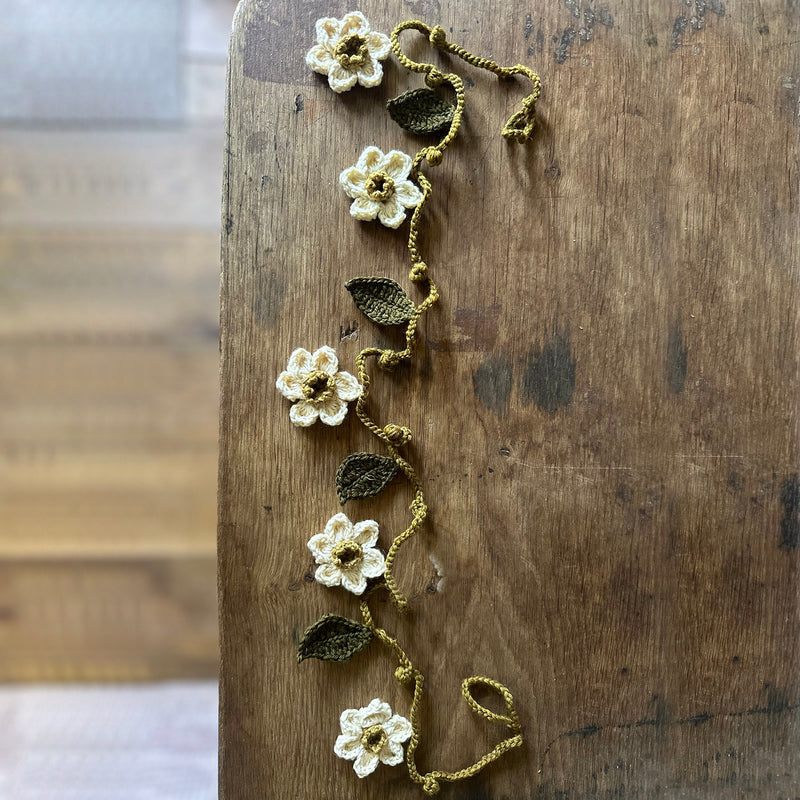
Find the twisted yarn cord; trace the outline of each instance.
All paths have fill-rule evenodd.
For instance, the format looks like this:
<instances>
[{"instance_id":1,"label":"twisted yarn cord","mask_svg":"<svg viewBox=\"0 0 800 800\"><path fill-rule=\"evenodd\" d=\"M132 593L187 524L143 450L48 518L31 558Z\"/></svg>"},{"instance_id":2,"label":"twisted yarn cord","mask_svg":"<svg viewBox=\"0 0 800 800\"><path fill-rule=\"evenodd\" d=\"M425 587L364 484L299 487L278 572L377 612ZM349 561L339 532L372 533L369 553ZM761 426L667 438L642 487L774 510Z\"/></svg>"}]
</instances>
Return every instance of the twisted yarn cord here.
<instances>
[{"instance_id":1,"label":"twisted yarn cord","mask_svg":"<svg viewBox=\"0 0 800 800\"><path fill-rule=\"evenodd\" d=\"M432 185L422 170L424 160L433 167L441 163L444 150L455 139L461 124L465 102L464 82L457 74L442 72L432 64L415 62L404 53L399 43L399 35L405 30L415 30L428 37L434 47L449 52L475 67L488 70L504 80L520 73L531 80L534 89L522 102L522 107L505 125L502 132L505 138L523 142L531 136L535 119L536 103L541 93L540 76L524 65L504 67L489 59L478 57L456 44L447 41L444 29L439 26L431 28L419 20L410 20L396 26L391 35L392 50L402 65L413 72L424 73L427 86L450 85L456 94L456 104L450 128L438 144L421 148L412 161L411 174L424 194L411 217L407 247L412 263L409 279L427 284L427 295L412 313L405 331L405 349L398 351L373 347L363 349L356 358L356 367L362 390L356 404L356 414L363 425L386 445L387 450L407 479L414 493L410 508L412 519L408 527L394 538L386 556L383 582L371 591L385 587L395 605L402 611L407 607L407 600L398 588L393 571L396 556L401 546L419 530L428 513L421 482L412 465L400 454L399 447L411 440L411 431L392 422L381 427L366 410L372 380L366 362L375 357L380 368L390 371L412 358L416 350L418 322L423 315L439 298L438 289L429 276L427 265L420 255L419 237L423 211L432 193ZM512 734L471 765L455 772L436 770L420 774L416 764L415 754L420 741L420 707L423 695L424 677L414 666L398 642L374 622L368 603L369 592L360 603L363 620L374 636L393 651L398 662L394 677L402 684L414 686L410 714L412 733L406 751L406 763L410 777L431 797L439 792L441 782L452 782L471 777L510 750L522 745L521 728L511 692L500 683L484 676L472 676L462 682L462 695L472 710L489 721L504 723ZM473 685L481 685L497 692L505 703L507 715L497 714L479 704L470 693Z\"/></svg>"},{"instance_id":2,"label":"twisted yarn cord","mask_svg":"<svg viewBox=\"0 0 800 800\"><path fill-rule=\"evenodd\" d=\"M523 740L519 721L514 705L513 695L503 684L483 676L473 676L464 680L462 684L462 695L473 710L490 721L504 723L513 734L500 742L488 753L469 766L453 772L435 770L425 773L420 773L416 764L415 754L420 742L420 708L424 691L424 676L414 666L398 642L383 629L376 625L365 597L360 604L363 622L381 642L394 651L399 664L395 672L396 679L402 684L409 685L413 680L414 688L410 716L412 731L406 750L406 762L410 778L421 786L426 795L433 796L439 792L441 782L453 782L472 777L507 752L522 745ZM508 712L507 717L489 710L475 701L470 690L475 683L493 688L503 699Z\"/></svg>"},{"instance_id":3,"label":"twisted yarn cord","mask_svg":"<svg viewBox=\"0 0 800 800\"><path fill-rule=\"evenodd\" d=\"M407 608L407 600L398 587L393 574L394 561L399 548L418 531L427 514L422 487L414 468L400 456L393 441L396 425L380 426L367 411L371 380L366 359L374 357L382 369L393 370L401 363L411 359L416 351L418 322L423 315L439 298L438 289L429 276L427 264L422 260L418 241L423 211L432 193L432 185L422 170L423 160L434 166L441 162L443 152L456 136L461 124L465 100L464 81L454 73L443 73L432 64L415 62L406 55L400 46L399 37L404 30L416 30L426 36L435 47L452 53L471 65L490 71L502 78L508 78L516 74L525 74L533 83L533 92L523 100L523 111L516 113L534 119L536 103L541 91L539 76L525 65L503 67L491 60L476 56L457 44L448 42L442 26L430 27L418 20L410 20L396 25L391 35L392 50L401 64L411 71L425 74L428 85L450 84L456 95L456 106L449 130L437 145L420 148L412 162L412 174L424 194L412 213L407 246L412 265L409 276L412 281L427 282L428 294L414 310L405 330L405 348L400 351L370 347L362 350L356 360L358 378L363 388L356 405L356 414L364 426L383 442L414 489L414 499L410 506L413 517L408 527L394 538L387 555L385 578L393 602L400 610ZM504 137L520 139L520 131L516 129L508 134L509 121L503 131Z\"/></svg>"}]
</instances>

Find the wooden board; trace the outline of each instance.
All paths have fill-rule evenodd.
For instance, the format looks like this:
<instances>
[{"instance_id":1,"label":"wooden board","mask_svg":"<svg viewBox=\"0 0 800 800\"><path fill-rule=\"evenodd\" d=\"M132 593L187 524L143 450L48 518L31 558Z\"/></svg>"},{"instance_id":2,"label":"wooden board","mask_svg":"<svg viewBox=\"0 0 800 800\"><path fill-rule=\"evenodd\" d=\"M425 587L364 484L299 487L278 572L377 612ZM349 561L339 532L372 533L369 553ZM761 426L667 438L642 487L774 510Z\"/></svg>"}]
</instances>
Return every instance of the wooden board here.
<instances>
[{"instance_id":1,"label":"wooden board","mask_svg":"<svg viewBox=\"0 0 800 800\"><path fill-rule=\"evenodd\" d=\"M235 0L192 0L181 7L182 42L178 42L176 2L148 15L149 0L126 10L97 9L95 3L73 3L65 22L43 12L44 3L0 33L6 59L23 66L41 50L52 63L72 51L90 29L93 49L60 70L45 70L7 112L29 110L10 127L0 126L0 560L4 563L0 624L0 678L4 680L113 680L216 675L215 543L218 388L219 199L227 41ZM92 128L42 125L31 118L62 116L71 102L76 115L96 118ZM85 75L84 96L67 91L55 107L51 101L77 69ZM133 88L159 90L104 98L100 90L128 80ZM180 126L154 125L147 104L159 117L174 116L178 73ZM124 128L96 122L106 109L136 120ZM120 30L120 14L147 16L147 25ZM150 43L131 61L124 56L141 33ZM113 51L116 72L102 69L102 59ZM131 74L130 65L145 58L149 69ZM93 109L75 107L92 95ZM13 66L5 89L15 90Z\"/></svg>"},{"instance_id":2,"label":"wooden board","mask_svg":"<svg viewBox=\"0 0 800 800\"><path fill-rule=\"evenodd\" d=\"M171 678L198 678L214 675L217 632L213 613L214 597L208 590L214 579L214 558L207 557L166 558L161 553L148 558L88 558L32 559L4 558L0 570L0 681L135 681Z\"/></svg>"},{"instance_id":3,"label":"wooden board","mask_svg":"<svg viewBox=\"0 0 800 800\"><path fill-rule=\"evenodd\" d=\"M525 746L468 784L442 789L442 798L794 797L800 782L798 553L800 496L798 477L798 105L800 74L797 9L775 2L744 4L658 2L592 4L575 0L536 6L510 0L487 11L463 3L367 1L360 6L377 30L414 15L447 28L450 38L503 64L522 60L540 71L544 85L538 134L528 147L506 144L499 131L525 91L457 63L453 68L470 79L465 126L439 168L428 170L434 185L423 248L442 297L423 325L424 346L412 367L376 379L372 403L381 420L409 424L416 437L408 455L421 472L432 512L423 532L399 557L396 575L413 601L405 619L385 605L378 621L399 637L426 678L420 767L455 769L470 763L504 733L471 717L459 694L460 679L476 673L496 677L514 691L525 732ZM348 452L377 447L353 419L337 429L294 429L274 382L294 346L335 345L346 369L362 346L393 341L358 314L342 284L354 275L384 274L408 286L404 234L353 221L336 179L368 143L414 152L419 144L396 128L382 108L384 100L420 83L392 64L380 89L337 97L302 62L317 17L347 9L319 2L243 0L235 20L230 59L222 276L222 405L219 538L222 667L220 784L222 799L420 796L402 768L382 768L363 783L332 751L340 711L380 696L403 714L410 697L393 679L394 662L376 645L346 666L295 662L295 645L305 626L326 611L358 615L354 598L314 584L306 540L338 509L333 482L336 467ZM350 517L379 519L384 543L407 520L407 491L397 487L378 499L348 504ZM410 53L436 59L423 40L408 36Z\"/></svg>"}]
</instances>

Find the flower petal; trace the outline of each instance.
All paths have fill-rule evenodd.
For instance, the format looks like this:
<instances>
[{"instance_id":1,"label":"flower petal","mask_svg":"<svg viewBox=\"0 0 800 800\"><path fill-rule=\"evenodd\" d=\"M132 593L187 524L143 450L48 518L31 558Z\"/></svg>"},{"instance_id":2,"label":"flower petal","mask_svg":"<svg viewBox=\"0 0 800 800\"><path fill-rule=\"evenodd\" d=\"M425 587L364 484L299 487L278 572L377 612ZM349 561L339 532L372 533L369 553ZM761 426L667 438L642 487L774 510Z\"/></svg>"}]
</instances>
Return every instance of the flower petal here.
<instances>
[{"instance_id":1,"label":"flower petal","mask_svg":"<svg viewBox=\"0 0 800 800\"><path fill-rule=\"evenodd\" d=\"M375 697L366 707L361 709L362 715L361 719L362 727L365 729L375 724L384 724L389 721L392 715L392 711L389 704Z\"/></svg>"},{"instance_id":2,"label":"flower petal","mask_svg":"<svg viewBox=\"0 0 800 800\"><path fill-rule=\"evenodd\" d=\"M376 31L369 33L366 37L366 42L368 50L373 57L379 60L383 60L387 58L391 51L391 42L390 37L382 33Z\"/></svg>"},{"instance_id":3,"label":"flower petal","mask_svg":"<svg viewBox=\"0 0 800 800\"><path fill-rule=\"evenodd\" d=\"M341 586L348 591L357 595L361 595L366 588L367 582L366 578L362 573L358 566L347 571L340 570L341 580Z\"/></svg>"},{"instance_id":4,"label":"flower petal","mask_svg":"<svg viewBox=\"0 0 800 800\"><path fill-rule=\"evenodd\" d=\"M334 746L334 753L339 757L348 760L355 760L363 750L363 747L360 740L361 730L359 727L358 736L353 736L346 734L339 735L336 740Z\"/></svg>"},{"instance_id":5,"label":"flower petal","mask_svg":"<svg viewBox=\"0 0 800 800\"><path fill-rule=\"evenodd\" d=\"M354 762L354 769L359 778L363 778L372 773L379 763L379 755L367 750L362 747L361 751Z\"/></svg>"},{"instance_id":6,"label":"flower petal","mask_svg":"<svg viewBox=\"0 0 800 800\"><path fill-rule=\"evenodd\" d=\"M357 543L363 547L373 547L377 541L379 533L379 526L376 521L369 519L354 524L352 537Z\"/></svg>"},{"instance_id":7,"label":"flower petal","mask_svg":"<svg viewBox=\"0 0 800 800\"><path fill-rule=\"evenodd\" d=\"M342 578L342 573L333 563L326 563L319 566L315 572L315 580L324 585L330 587L334 587L340 585Z\"/></svg>"},{"instance_id":8,"label":"flower petal","mask_svg":"<svg viewBox=\"0 0 800 800\"><path fill-rule=\"evenodd\" d=\"M384 156L381 167L395 182L403 181L408 178L413 162L411 156L399 150L391 150Z\"/></svg>"},{"instance_id":9,"label":"flower petal","mask_svg":"<svg viewBox=\"0 0 800 800\"><path fill-rule=\"evenodd\" d=\"M340 186L350 198L362 197L366 197L366 191L365 186L367 175L355 166L340 172L339 181Z\"/></svg>"},{"instance_id":10,"label":"flower petal","mask_svg":"<svg viewBox=\"0 0 800 800\"><path fill-rule=\"evenodd\" d=\"M319 414L318 409L313 405L304 400L300 400L290 408L290 419L293 424L299 427L309 427L315 423Z\"/></svg>"},{"instance_id":11,"label":"flower petal","mask_svg":"<svg viewBox=\"0 0 800 800\"><path fill-rule=\"evenodd\" d=\"M410 738L413 732L413 728L409 720L402 716L395 714L383 726L386 733L390 740L398 742L405 742Z\"/></svg>"},{"instance_id":12,"label":"flower petal","mask_svg":"<svg viewBox=\"0 0 800 800\"><path fill-rule=\"evenodd\" d=\"M361 395L362 387L357 378L348 372L342 371L335 375L335 382L336 392L339 398L345 401L351 401L355 400Z\"/></svg>"},{"instance_id":13,"label":"flower petal","mask_svg":"<svg viewBox=\"0 0 800 800\"><path fill-rule=\"evenodd\" d=\"M395 183L395 196L402 205L407 208L411 208L416 206L423 200L423 193L416 185L409 180L402 180Z\"/></svg>"},{"instance_id":14,"label":"flower petal","mask_svg":"<svg viewBox=\"0 0 800 800\"><path fill-rule=\"evenodd\" d=\"M317 564L322 564L331 560L331 550L335 543L332 537L324 533L318 533L311 537L307 543L308 548L314 557Z\"/></svg>"},{"instance_id":15,"label":"flower petal","mask_svg":"<svg viewBox=\"0 0 800 800\"><path fill-rule=\"evenodd\" d=\"M329 86L334 92L339 93L350 90L356 83L358 79L357 73L346 70L340 63L336 62L331 65L328 75Z\"/></svg>"},{"instance_id":16,"label":"flower petal","mask_svg":"<svg viewBox=\"0 0 800 800\"><path fill-rule=\"evenodd\" d=\"M361 718L363 714L363 709L345 709L340 716L340 727L343 734L350 734L360 740L363 728L361 724Z\"/></svg>"},{"instance_id":17,"label":"flower petal","mask_svg":"<svg viewBox=\"0 0 800 800\"><path fill-rule=\"evenodd\" d=\"M331 375L335 375L338 369L338 358L335 351L330 346L323 346L316 350L311 357L311 362L313 370L319 370L327 373Z\"/></svg>"},{"instance_id":18,"label":"flower petal","mask_svg":"<svg viewBox=\"0 0 800 800\"><path fill-rule=\"evenodd\" d=\"M287 367L287 371L302 379L311 369L311 354L304 348L297 348L291 353Z\"/></svg>"},{"instance_id":19,"label":"flower petal","mask_svg":"<svg viewBox=\"0 0 800 800\"><path fill-rule=\"evenodd\" d=\"M319 18L315 24L315 30L317 41L320 45L328 45L332 48L337 42L339 37L340 23L338 19L332 18Z\"/></svg>"},{"instance_id":20,"label":"flower petal","mask_svg":"<svg viewBox=\"0 0 800 800\"><path fill-rule=\"evenodd\" d=\"M384 745L379 753L379 761L389 766L394 766L400 764L404 758L404 751L403 744L398 741L392 741L390 738Z\"/></svg>"},{"instance_id":21,"label":"flower petal","mask_svg":"<svg viewBox=\"0 0 800 800\"><path fill-rule=\"evenodd\" d=\"M377 146L367 146L362 152L356 165L359 170L367 174L375 171L380 168L381 163L385 157L383 153Z\"/></svg>"},{"instance_id":22,"label":"flower petal","mask_svg":"<svg viewBox=\"0 0 800 800\"><path fill-rule=\"evenodd\" d=\"M350 206L350 215L361 221L369 221L374 220L379 213L382 204L372 200L366 197L357 197Z\"/></svg>"},{"instance_id":23,"label":"flower petal","mask_svg":"<svg viewBox=\"0 0 800 800\"><path fill-rule=\"evenodd\" d=\"M363 557L360 566L361 573L367 578L376 578L384 574L385 570L385 561L381 552L375 548L370 547L363 549Z\"/></svg>"},{"instance_id":24,"label":"flower petal","mask_svg":"<svg viewBox=\"0 0 800 800\"><path fill-rule=\"evenodd\" d=\"M325 526L324 533L331 538L335 543L348 540L353 538L353 524L345 514L340 512L329 519Z\"/></svg>"},{"instance_id":25,"label":"flower petal","mask_svg":"<svg viewBox=\"0 0 800 800\"><path fill-rule=\"evenodd\" d=\"M406 216L406 212L402 205L394 195L386 201L380 204L378 215L380 222L387 227L394 229L398 228L403 222Z\"/></svg>"},{"instance_id":26,"label":"flower petal","mask_svg":"<svg viewBox=\"0 0 800 800\"><path fill-rule=\"evenodd\" d=\"M358 11L354 11L345 15L340 22L339 31L339 37L342 38L350 34L359 34L365 37L370 33L370 26L366 18L362 12Z\"/></svg>"},{"instance_id":27,"label":"flower petal","mask_svg":"<svg viewBox=\"0 0 800 800\"><path fill-rule=\"evenodd\" d=\"M335 396L319 407L319 417L321 422L330 426L338 426L343 422L346 416L348 409L347 403L341 400L338 396Z\"/></svg>"},{"instance_id":28,"label":"flower petal","mask_svg":"<svg viewBox=\"0 0 800 800\"><path fill-rule=\"evenodd\" d=\"M302 383L300 378L296 375L287 371L283 371L279 376L276 382L276 387L284 397L293 401L303 399Z\"/></svg>"},{"instance_id":29,"label":"flower petal","mask_svg":"<svg viewBox=\"0 0 800 800\"><path fill-rule=\"evenodd\" d=\"M358 71L358 82L363 86L367 88L372 88L377 86L381 83L383 76L383 68L379 61L371 55L369 59Z\"/></svg>"},{"instance_id":30,"label":"flower petal","mask_svg":"<svg viewBox=\"0 0 800 800\"><path fill-rule=\"evenodd\" d=\"M327 75L332 65L336 63L330 48L322 44L317 44L310 49L306 55L306 62L309 67L316 72Z\"/></svg>"}]
</instances>

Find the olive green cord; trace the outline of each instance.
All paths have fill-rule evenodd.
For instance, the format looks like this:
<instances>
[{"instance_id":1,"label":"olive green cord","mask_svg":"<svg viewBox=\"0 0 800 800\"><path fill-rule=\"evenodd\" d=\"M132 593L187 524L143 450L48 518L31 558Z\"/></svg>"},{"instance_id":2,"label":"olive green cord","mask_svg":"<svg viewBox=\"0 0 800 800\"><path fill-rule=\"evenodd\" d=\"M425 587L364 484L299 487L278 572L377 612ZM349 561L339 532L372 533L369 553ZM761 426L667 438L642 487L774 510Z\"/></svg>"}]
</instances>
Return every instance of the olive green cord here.
<instances>
[{"instance_id":1,"label":"olive green cord","mask_svg":"<svg viewBox=\"0 0 800 800\"><path fill-rule=\"evenodd\" d=\"M520 74L527 76L533 84L532 92L522 101L522 110L514 114L503 129L503 137L523 142L534 128L536 106L541 90L540 77L526 66L501 67L492 60L477 57L458 45L447 41L444 29L439 26L431 28L419 20L410 20L396 26L391 35L392 50L402 65L412 71L426 74L426 83L433 85L449 84L456 93L456 106L449 130L438 144L421 148L413 159L411 173L424 194L412 214L407 245L412 264L409 279L416 282L428 282L428 295L415 309L408 322L405 334L406 347L400 351L373 347L362 349L356 360L358 378L363 388L356 404L356 414L364 426L385 443L387 449L407 478L415 494L410 507L414 517L409 527L395 538L387 553L385 579L394 603L402 610L407 606L407 600L398 589L392 570L397 551L419 529L427 514L422 485L414 469L400 454L398 449L412 438L408 428L392 424L380 427L366 410L371 380L366 364L369 357L376 357L378 366L385 370L394 370L399 364L412 358L417 345L417 328L420 318L439 298L438 289L430 278L427 265L421 258L418 240L423 211L433 188L421 168L424 159L433 166L441 163L443 152L456 136L460 127L465 102L464 81L454 73L443 73L432 64L415 62L406 56L399 44L399 34L406 30L416 30L424 34L435 47L454 54L468 63L505 78ZM530 128L523 138L520 130L512 124L521 113L525 118L525 130Z\"/></svg>"},{"instance_id":2,"label":"olive green cord","mask_svg":"<svg viewBox=\"0 0 800 800\"><path fill-rule=\"evenodd\" d=\"M418 240L423 210L431 194L432 185L422 171L423 160L433 167L441 163L443 152L456 136L461 123L465 101L464 82L457 74L441 72L434 64L415 62L406 56L399 44L399 35L405 30L415 30L426 36L434 47L454 55L476 67L490 71L503 80L518 74L526 76L534 84L531 93L523 100L521 109L508 120L501 133L507 139L523 142L529 138L534 128L536 105L541 89L539 76L525 65L501 67L492 60L477 57L458 45L448 41L441 25L431 28L420 21L412 20L397 25L391 35L392 50L402 65L412 71L425 74L425 83L432 88L447 83L455 92L456 104L449 130L437 145L422 147L414 158L411 175L424 193L411 218L407 247L412 264L409 280L427 284L427 296L414 310L405 331L405 349L398 351L373 347L362 349L356 360L358 378L363 388L356 405L356 414L365 427L384 442L389 453L410 483L414 496L410 509L414 517L409 526L393 540L385 559L384 582L394 604L401 610L407 608L407 600L398 587L393 574L395 558L401 546L419 530L427 514L422 484L415 470L398 450L412 438L408 427L391 424L382 426L375 422L366 410L371 380L367 367L368 358L376 358L379 367L390 371L413 357L417 342L417 328L420 318L439 299L438 291L421 256ZM401 684L415 687L409 716L413 731L406 752L406 761L410 777L429 795L437 794L442 781L455 781L473 776L506 752L522 744L521 728L510 691L503 685L486 677L473 676L462 683L462 695L473 710L488 720L505 724L512 734L472 765L455 772L434 771L423 774L417 770L415 755L420 739L420 709L424 679L395 639L375 624L365 597L360 604L363 620L372 633L394 652L399 664L394 675ZM475 685L487 687L502 695L508 715L497 714L476 703L470 691Z\"/></svg>"},{"instance_id":3,"label":"olive green cord","mask_svg":"<svg viewBox=\"0 0 800 800\"><path fill-rule=\"evenodd\" d=\"M435 770L422 774L417 768L415 754L420 741L420 706L423 694L424 676L417 670L396 640L375 624L366 599L362 599L360 606L364 623L376 637L395 652L399 665L395 671L395 678L403 685L413 685L414 691L410 714L410 720L413 731L406 749L406 762L410 778L420 785L429 797L438 793L441 782L453 782L471 777L512 749L521 746L523 741L520 722L515 709L512 693L501 683L482 676L473 676L462 681L462 695L473 710L488 720L505 724L513 734L498 743L492 750L470 766L454 772ZM476 684L495 690L503 698L508 715L498 714L479 704L472 695L471 689Z\"/></svg>"}]
</instances>

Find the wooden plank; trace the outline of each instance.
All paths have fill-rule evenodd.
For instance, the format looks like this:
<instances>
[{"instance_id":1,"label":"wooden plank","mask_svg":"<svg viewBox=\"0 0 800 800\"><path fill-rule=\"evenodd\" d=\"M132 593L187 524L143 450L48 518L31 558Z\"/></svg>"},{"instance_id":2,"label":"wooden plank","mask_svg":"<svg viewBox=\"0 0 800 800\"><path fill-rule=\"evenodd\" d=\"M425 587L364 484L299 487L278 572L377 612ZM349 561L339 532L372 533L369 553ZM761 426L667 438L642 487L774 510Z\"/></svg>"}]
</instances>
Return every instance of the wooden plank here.
<instances>
[{"instance_id":1,"label":"wooden plank","mask_svg":"<svg viewBox=\"0 0 800 800\"><path fill-rule=\"evenodd\" d=\"M212 345L217 340L219 230L106 228L101 225L86 228L38 227L32 225L0 230L0 345L55 344L69 345L88 344L175 343Z\"/></svg>"},{"instance_id":2,"label":"wooden plank","mask_svg":"<svg viewBox=\"0 0 800 800\"><path fill-rule=\"evenodd\" d=\"M471 718L459 694L460 679L476 673L495 677L513 689L523 724L526 745L468 785L443 789L441 797L786 796L796 792L800 647L798 632L798 256L798 18L780 3L686 6L655 0L634 12L622 3L531 6L510 0L488 15L437 3L365 2L361 8L378 30L418 13L475 53L540 69L545 87L537 136L528 147L509 146L498 134L522 92L456 63L455 70L470 77L466 124L440 168L428 170L435 189L426 217L425 254L443 298L423 326L425 344L413 367L376 380L372 404L382 420L408 424L416 436L409 457L420 470L431 510L429 522L398 560L397 577L412 601L405 619L383 606L378 620L397 636L426 677L421 767L455 769L470 763L503 734ZM325 611L358 615L353 599L313 584L305 542L337 509L332 476L346 453L376 446L352 419L337 430L291 428L285 401L270 388L294 346L335 345L347 369L362 346L389 339L358 315L342 284L357 274L385 274L408 286L404 235L352 221L335 177L370 143L414 152L418 144L389 121L382 102L419 82L390 65L381 88L337 98L301 63L317 17L331 12L323 3L243 0L236 17L230 60L222 288L222 406L219 537L222 669L220 797L319 797L321 789L355 798L420 796L401 769L382 768L363 783L331 751L341 710L380 696L403 714L410 697L393 679L394 661L376 646L347 666L294 662L294 646L304 627ZM407 491L401 488L348 510L381 521L383 547L407 519ZM420 36L411 53L435 60Z\"/></svg>"},{"instance_id":3,"label":"wooden plank","mask_svg":"<svg viewBox=\"0 0 800 800\"><path fill-rule=\"evenodd\" d=\"M217 171L200 165L218 164L223 145L219 118L196 122L184 128L164 129L67 131L6 129L0 132L0 158L5 166L0 196L3 211L0 228L23 227L151 227L155 228L190 227L216 229L219 217L219 176Z\"/></svg>"},{"instance_id":4,"label":"wooden plank","mask_svg":"<svg viewBox=\"0 0 800 800\"><path fill-rule=\"evenodd\" d=\"M171 77L182 71L181 126L153 126L143 119L125 129L70 130L54 127L30 129L30 120L0 131L0 469L0 556L22 570L14 580L4 578L3 606L16 616L3 630L2 652L15 654L3 675L24 679L122 679L216 673L215 607L208 602L213 573L218 382L219 160L223 151L224 61L232 0L193 0L186 8L186 37ZM120 79L120 75L90 75L92 64L120 34L112 9L93 16L92 38L97 46L82 65L88 84ZM25 626L40 626L28 607L47 614L65 629L59 645L48 646ZM175 623L206 632L188 650L183 632L161 635ZM129 609L108 601L112 581L131 593ZM38 43L50 23L32 15L25 23ZM3 51L13 61L29 61L18 36ZM54 37L50 55L68 52L73 44ZM120 98L94 97L94 103L119 109ZM49 75L48 91L71 76L69 67L62 76ZM141 88L153 74L127 76ZM121 612L135 615L135 625L114 615ZM141 96L125 112L135 115ZM59 28L62 37L77 17ZM58 617L61 605L74 616ZM63 111L74 96L57 105Z\"/></svg>"},{"instance_id":5,"label":"wooden plank","mask_svg":"<svg viewBox=\"0 0 800 800\"><path fill-rule=\"evenodd\" d=\"M193 558L184 554L179 558L104 559L100 558L54 560L6 559L0 565L0 671L1 681L64 681L147 680L157 678L212 677L216 670L216 622L214 612L214 557Z\"/></svg>"},{"instance_id":6,"label":"wooden plank","mask_svg":"<svg viewBox=\"0 0 800 800\"><path fill-rule=\"evenodd\" d=\"M23 229L0 234L0 387L0 517L0 551L5 555L81 554L90 555L214 553L217 384L216 235L199 232L67 231Z\"/></svg>"}]
</instances>

